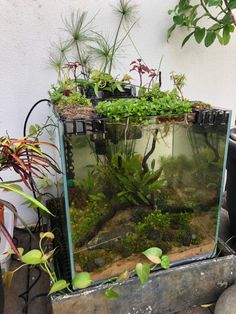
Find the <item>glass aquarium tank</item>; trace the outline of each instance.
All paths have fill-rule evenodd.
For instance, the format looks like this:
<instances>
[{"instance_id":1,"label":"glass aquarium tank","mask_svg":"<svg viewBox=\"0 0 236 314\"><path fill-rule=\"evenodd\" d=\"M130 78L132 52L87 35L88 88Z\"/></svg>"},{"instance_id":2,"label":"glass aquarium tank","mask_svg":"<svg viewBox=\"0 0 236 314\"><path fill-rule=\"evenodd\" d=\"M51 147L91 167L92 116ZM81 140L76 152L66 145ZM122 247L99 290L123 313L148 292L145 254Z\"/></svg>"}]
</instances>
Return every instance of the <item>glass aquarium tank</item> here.
<instances>
[{"instance_id":1,"label":"glass aquarium tank","mask_svg":"<svg viewBox=\"0 0 236 314\"><path fill-rule=\"evenodd\" d=\"M216 249L221 201L224 178L224 173L231 111L212 108L211 110L197 110L193 114L185 115L150 117L139 123L128 119L121 122L105 119L79 120L64 120L57 117L59 124L59 134L64 182L64 197L67 235L63 232L68 244L71 276L76 272L85 271L91 272L93 280L101 280L134 268L143 258L141 253L149 247L159 247L170 257L171 261L214 256Z\"/></svg>"}]
</instances>

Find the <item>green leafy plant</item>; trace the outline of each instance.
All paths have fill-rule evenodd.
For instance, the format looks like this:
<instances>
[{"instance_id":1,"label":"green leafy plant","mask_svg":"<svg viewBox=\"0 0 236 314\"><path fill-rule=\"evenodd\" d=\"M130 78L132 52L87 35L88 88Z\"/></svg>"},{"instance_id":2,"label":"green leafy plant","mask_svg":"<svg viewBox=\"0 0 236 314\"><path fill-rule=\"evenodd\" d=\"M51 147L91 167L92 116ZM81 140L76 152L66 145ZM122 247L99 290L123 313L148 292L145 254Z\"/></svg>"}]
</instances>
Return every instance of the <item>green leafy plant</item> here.
<instances>
[{"instance_id":1,"label":"green leafy plant","mask_svg":"<svg viewBox=\"0 0 236 314\"><path fill-rule=\"evenodd\" d=\"M108 91L114 94L115 91L118 90L121 92L123 92L124 91L123 86L130 82L127 80L131 77L127 76L123 76L125 77L120 81L117 80L113 78L111 74L103 72L97 70L93 70L91 74L91 77L89 81L93 87L96 95L98 97L99 90L100 91Z\"/></svg>"},{"instance_id":2,"label":"green leafy plant","mask_svg":"<svg viewBox=\"0 0 236 314\"><path fill-rule=\"evenodd\" d=\"M82 107L85 106L90 106L91 104L90 100L88 99L78 90L76 81L71 80L69 80L65 82L59 82L59 86L57 87L54 85L52 85L51 89L49 92L50 99L57 105L59 109L63 109L67 107L76 106Z\"/></svg>"},{"instance_id":3,"label":"green leafy plant","mask_svg":"<svg viewBox=\"0 0 236 314\"><path fill-rule=\"evenodd\" d=\"M180 0L173 10L169 10L169 14L173 15L173 24L168 31L168 38L170 37L175 28L180 27L186 29L189 33L182 42L182 48L190 38L194 37L197 43L204 41L205 46L208 47L212 45L217 38L221 45L226 45L230 42L231 35L234 31L236 24L236 19L233 11L236 7L236 3L235 0L200 0L196 1L190 0Z\"/></svg>"},{"instance_id":4,"label":"green leafy plant","mask_svg":"<svg viewBox=\"0 0 236 314\"><path fill-rule=\"evenodd\" d=\"M152 97L151 102L144 97L140 99L119 99L115 101L110 101L100 102L96 107L97 112L103 116L119 121L129 118L135 119L138 121L144 120L149 116L168 115L190 113L192 112L191 104L189 101L180 99L175 91L169 92L164 92L158 91L158 97ZM150 98L150 94L146 96Z\"/></svg>"},{"instance_id":5,"label":"green leafy plant","mask_svg":"<svg viewBox=\"0 0 236 314\"><path fill-rule=\"evenodd\" d=\"M63 18L64 30L68 37L68 39L64 41L60 40L54 46L53 52L50 55L50 64L57 70L59 79L62 80L64 74L64 65L70 63L71 55L81 66L81 74L84 79L88 80L91 73L91 69L98 68L100 62L100 70L111 73L115 60L119 58L119 54L118 53L121 49L125 40L129 37L130 32L137 22L136 16L137 14L137 6L132 4L130 0L118 0L117 4L113 9L114 14L118 16L118 24L112 40L108 40L108 36L104 35L102 31L94 31L93 22L97 14L89 19L87 12L73 12L69 17Z\"/></svg>"}]
</instances>

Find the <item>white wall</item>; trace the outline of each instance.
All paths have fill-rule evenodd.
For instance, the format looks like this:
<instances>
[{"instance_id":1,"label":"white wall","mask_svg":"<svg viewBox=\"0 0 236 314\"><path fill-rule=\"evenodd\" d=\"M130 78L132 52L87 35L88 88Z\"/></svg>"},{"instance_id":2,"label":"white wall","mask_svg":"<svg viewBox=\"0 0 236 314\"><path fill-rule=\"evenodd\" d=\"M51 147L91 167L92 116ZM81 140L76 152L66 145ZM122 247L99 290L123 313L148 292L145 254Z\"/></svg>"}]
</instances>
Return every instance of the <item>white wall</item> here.
<instances>
[{"instance_id":1,"label":"white wall","mask_svg":"<svg viewBox=\"0 0 236 314\"><path fill-rule=\"evenodd\" d=\"M115 27L117 20L111 13L111 4L116 4L116 0L105 1L98 0L0 0L0 36L1 40L0 49L0 132L1 136L7 130L11 136L21 137L24 119L32 104L41 98L47 97L47 91L56 78L54 71L48 66L48 58L50 42L56 41L61 33L58 29L63 27L61 17L67 15L74 9L88 10L91 17L100 9L95 25L112 35L113 26ZM168 44L166 40L166 32L171 23L171 18L166 11L175 5L176 1L148 0L141 0L137 1L132 0L140 5L140 13L141 19L137 28L133 31L132 36L143 57L150 67L157 67L162 56L163 60L162 67L164 88L170 87L169 74L173 70L177 72L185 73L188 79L185 91L185 96L194 99L200 99L215 105L233 109L235 114L236 89L235 84L235 75L236 35L228 46L222 47L216 44L207 49L191 41L181 50L180 45L185 36L184 32L177 30ZM131 45L127 44L122 61L123 65L121 72L128 72L130 60L136 59L137 55ZM48 113L48 108L44 105L33 114L30 124L43 121ZM35 216L29 214L29 210L21 207L21 211L31 224L35 220Z\"/></svg>"}]
</instances>

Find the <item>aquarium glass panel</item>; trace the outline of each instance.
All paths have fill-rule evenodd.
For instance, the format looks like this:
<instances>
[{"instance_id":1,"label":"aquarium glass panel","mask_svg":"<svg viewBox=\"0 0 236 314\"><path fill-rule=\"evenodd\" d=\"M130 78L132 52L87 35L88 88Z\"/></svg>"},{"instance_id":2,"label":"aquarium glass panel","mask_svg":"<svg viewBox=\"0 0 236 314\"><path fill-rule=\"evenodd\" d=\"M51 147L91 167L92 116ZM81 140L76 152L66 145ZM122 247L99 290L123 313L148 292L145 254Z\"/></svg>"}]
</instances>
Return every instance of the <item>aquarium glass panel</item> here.
<instances>
[{"instance_id":1,"label":"aquarium glass panel","mask_svg":"<svg viewBox=\"0 0 236 314\"><path fill-rule=\"evenodd\" d=\"M68 240L70 244L72 272L86 271L91 272L94 280L103 279L133 269L138 262L146 260L141 253L149 247L159 247L173 260L214 255L217 238L217 229L222 181L230 113L227 111L228 117L221 121L194 123L180 117L168 118L151 118L141 123L127 121L116 123L107 120L102 128L92 128L88 131L83 128L73 127L76 131L81 129L85 131L63 135L65 159L65 183L66 191L65 195L69 228Z\"/></svg>"}]
</instances>

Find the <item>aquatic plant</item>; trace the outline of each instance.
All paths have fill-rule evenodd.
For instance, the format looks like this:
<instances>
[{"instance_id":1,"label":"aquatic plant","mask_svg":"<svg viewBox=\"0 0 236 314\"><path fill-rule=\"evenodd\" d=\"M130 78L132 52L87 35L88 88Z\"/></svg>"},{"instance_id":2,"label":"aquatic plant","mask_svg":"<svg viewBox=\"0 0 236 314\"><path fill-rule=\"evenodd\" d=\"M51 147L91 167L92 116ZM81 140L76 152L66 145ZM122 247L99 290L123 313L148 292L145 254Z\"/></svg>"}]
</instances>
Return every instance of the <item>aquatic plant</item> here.
<instances>
[{"instance_id":1,"label":"aquatic plant","mask_svg":"<svg viewBox=\"0 0 236 314\"><path fill-rule=\"evenodd\" d=\"M150 101L144 98L138 99L120 99L113 101L106 101L100 102L96 107L97 112L103 116L109 118L113 119L116 121L120 121L124 120L128 118L133 119L139 121L145 120L149 116L168 115L190 113L192 112L191 104L189 101L180 99L175 91L169 92L161 92L160 90L158 97L154 98Z\"/></svg>"},{"instance_id":2,"label":"aquatic plant","mask_svg":"<svg viewBox=\"0 0 236 314\"><path fill-rule=\"evenodd\" d=\"M67 81L58 83L58 86L52 85L51 89L49 92L50 99L61 109L72 106L90 106L91 104L90 100L85 97L78 89L77 91L77 84L73 80L69 80Z\"/></svg>"},{"instance_id":3,"label":"aquatic plant","mask_svg":"<svg viewBox=\"0 0 236 314\"><path fill-rule=\"evenodd\" d=\"M105 164L97 168L98 174L102 177L108 188L107 192L104 191L105 195L108 192L110 196L118 197L120 203L128 203L134 205L138 205L143 204L151 206L155 206L159 191L161 187L166 182L160 178L161 174L161 169L144 172L143 167L143 160L141 156L137 154L127 159L124 154L118 153L112 157L111 162Z\"/></svg>"}]
</instances>

